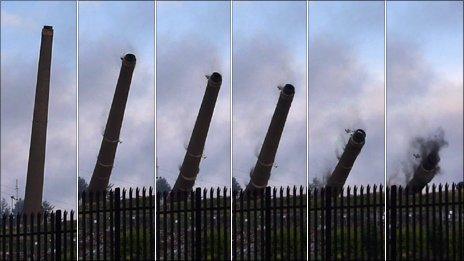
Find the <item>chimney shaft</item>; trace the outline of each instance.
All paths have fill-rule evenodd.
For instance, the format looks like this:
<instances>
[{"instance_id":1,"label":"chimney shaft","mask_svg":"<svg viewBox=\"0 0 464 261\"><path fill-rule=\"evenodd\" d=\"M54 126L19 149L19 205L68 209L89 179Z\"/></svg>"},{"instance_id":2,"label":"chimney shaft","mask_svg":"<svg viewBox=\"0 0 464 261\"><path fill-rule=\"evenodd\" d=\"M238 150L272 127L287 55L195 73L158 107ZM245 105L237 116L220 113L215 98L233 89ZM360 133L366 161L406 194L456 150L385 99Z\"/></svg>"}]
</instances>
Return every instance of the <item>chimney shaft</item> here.
<instances>
[{"instance_id":1,"label":"chimney shaft","mask_svg":"<svg viewBox=\"0 0 464 261\"><path fill-rule=\"evenodd\" d=\"M213 114L218 95L222 82L222 76L215 71L209 78L198 115L195 124L189 143L180 171L179 175L173 188L170 194L170 200L182 200L187 198L191 191L196 179L196 177L199 171L199 165L202 157L205 144L210 124Z\"/></svg>"},{"instance_id":2,"label":"chimney shaft","mask_svg":"<svg viewBox=\"0 0 464 261\"><path fill-rule=\"evenodd\" d=\"M122 60L122 64L112 103L100 148L97 160L89 186L88 191L93 192L102 191L106 189L109 183L109 180L113 166L117 148L119 141L120 132L127 100L130 88L132 77L136 62L136 57L132 54L126 54Z\"/></svg>"},{"instance_id":3,"label":"chimney shaft","mask_svg":"<svg viewBox=\"0 0 464 261\"><path fill-rule=\"evenodd\" d=\"M273 165L280 140L294 95L295 91L294 85L286 84L281 91L278 102L276 107L269 127L254 168L250 176L250 181L246 188L246 193L250 195L262 195L268 183L271 174L271 170Z\"/></svg>"},{"instance_id":4,"label":"chimney shaft","mask_svg":"<svg viewBox=\"0 0 464 261\"><path fill-rule=\"evenodd\" d=\"M428 158L423 159L421 163L417 168L412 179L408 183L406 187L407 191L411 194L420 193L425 186L431 181L436 174L438 169L437 167L440 160L437 152L432 152L426 157Z\"/></svg>"},{"instance_id":5,"label":"chimney shaft","mask_svg":"<svg viewBox=\"0 0 464 261\"><path fill-rule=\"evenodd\" d=\"M52 50L53 34L53 30L52 26L44 26L42 30L40 53L39 59L35 99L31 138L27 175L23 214L24 213L28 214L33 213L38 213L42 211L42 204L45 160L46 144L46 138L48 114L49 92Z\"/></svg>"},{"instance_id":6,"label":"chimney shaft","mask_svg":"<svg viewBox=\"0 0 464 261\"><path fill-rule=\"evenodd\" d=\"M364 146L366 134L365 134L364 130L358 129L351 136L347 144L346 145L343 153L339 160L339 161L330 177L327 182L327 187L331 187L333 192L339 194L341 191L346 181L354 163L362 148Z\"/></svg>"}]
</instances>

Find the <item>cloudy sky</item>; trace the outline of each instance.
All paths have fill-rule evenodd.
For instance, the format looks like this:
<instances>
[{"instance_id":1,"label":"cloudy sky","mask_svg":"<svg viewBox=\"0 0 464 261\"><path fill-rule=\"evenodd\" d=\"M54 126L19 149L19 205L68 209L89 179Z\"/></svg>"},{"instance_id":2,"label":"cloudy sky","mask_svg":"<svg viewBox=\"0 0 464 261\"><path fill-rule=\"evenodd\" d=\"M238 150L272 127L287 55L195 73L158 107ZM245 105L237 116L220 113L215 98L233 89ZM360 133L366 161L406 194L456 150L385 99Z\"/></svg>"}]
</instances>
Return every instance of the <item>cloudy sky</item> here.
<instances>
[{"instance_id":1,"label":"cloudy sky","mask_svg":"<svg viewBox=\"0 0 464 261\"><path fill-rule=\"evenodd\" d=\"M135 54L137 61L133 76L120 136L122 142L118 146L110 183L121 187L150 186L154 184L154 168L155 164L154 147L154 2L87 2L79 2L79 175L89 181L94 168L116 85L121 65L120 57L127 53Z\"/></svg>"},{"instance_id":2,"label":"cloudy sky","mask_svg":"<svg viewBox=\"0 0 464 261\"><path fill-rule=\"evenodd\" d=\"M202 160L198 177L195 186L205 187L230 186L230 83L230 15L229 2L158 2L157 19L157 146L158 176L165 178L172 186L177 178L185 153L185 149L188 144L205 90L207 80L205 76L215 71L221 73L223 78L222 84L211 123L204 151L206 158Z\"/></svg>"},{"instance_id":3,"label":"cloudy sky","mask_svg":"<svg viewBox=\"0 0 464 261\"><path fill-rule=\"evenodd\" d=\"M1 2L1 164L1 196L9 200L9 196L14 195L15 179L19 181L19 197L24 198L27 168L36 84L37 69L42 27L46 25L52 25L54 29L50 90L49 111L45 168L44 199L52 203L56 208L65 209L75 209L76 187L76 67L76 4L72 2Z\"/></svg>"},{"instance_id":4,"label":"cloudy sky","mask_svg":"<svg viewBox=\"0 0 464 261\"><path fill-rule=\"evenodd\" d=\"M405 184L405 176L402 167L404 163L414 160L410 147L411 140L416 137L427 137L434 134L438 128L442 128L449 145L441 150L441 174L434 178L433 182L458 182L463 180L463 40L463 2L388 2L387 7L387 116L387 128L388 133L387 142L387 178L396 184Z\"/></svg>"},{"instance_id":5,"label":"cloudy sky","mask_svg":"<svg viewBox=\"0 0 464 261\"><path fill-rule=\"evenodd\" d=\"M337 163L337 155L341 154L350 134L345 134L345 129L356 129L361 128L366 131L366 142L352 169L347 181L347 185L364 184L382 184L384 180L384 20L384 2L309 2L309 49L308 53L309 123L309 171L308 178L310 182L315 178L322 179L334 169Z\"/></svg>"},{"instance_id":6,"label":"cloudy sky","mask_svg":"<svg viewBox=\"0 0 464 261\"><path fill-rule=\"evenodd\" d=\"M302 185L306 183L306 37L306 2L234 2L233 30L233 175L243 188L249 181L249 172L255 164L278 100L280 92L276 87L288 83L295 86L295 96L287 120L276 156L274 168L271 174L269 185L274 186Z\"/></svg>"}]
</instances>

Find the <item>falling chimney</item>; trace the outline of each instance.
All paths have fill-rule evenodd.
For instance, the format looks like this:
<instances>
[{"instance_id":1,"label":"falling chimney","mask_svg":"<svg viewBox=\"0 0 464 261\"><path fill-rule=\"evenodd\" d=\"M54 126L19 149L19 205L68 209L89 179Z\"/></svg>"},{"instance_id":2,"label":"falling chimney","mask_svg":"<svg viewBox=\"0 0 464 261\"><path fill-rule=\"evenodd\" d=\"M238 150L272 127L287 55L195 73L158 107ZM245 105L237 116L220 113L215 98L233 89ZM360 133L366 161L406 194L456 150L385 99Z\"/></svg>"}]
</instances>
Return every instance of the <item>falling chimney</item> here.
<instances>
[{"instance_id":1,"label":"falling chimney","mask_svg":"<svg viewBox=\"0 0 464 261\"><path fill-rule=\"evenodd\" d=\"M102 140L100 149L95 167L89 186L88 191L91 192L103 191L107 189L109 182L109 180L113 166L119 139L125 109L131 83L132 77L136 62L136 57L132 54L126 54L122 59L122 64L111 107Z\"/></svg>"},{"instance_id":2,"label":"falling chimney","mask_svg":"<svg viewBox=\"0 0 464 261\"><path fill-rule=\"evenodd\" d=\"M219 73L215 72L208 78L208 81L205 92L197 118L195 124L179 174L174 186L169 196L170 200L176 201L186 199L190 193L195 182L199 169L199 165L203 155L203 152L207 136L211 120L220 88L222 83L222 77Z\"/></svg>"},{"instance_id":3,"label":"falling chimney","mask_svg":"<svg viewBox=\"0 0 464 261\"><path fill-rule=\"evenodd\" d=\"M407 183L406 190L411 194L420 193L425 186L431 181L438 171L438 165L440 158L437 151L433 151L427 155L427 156L421 163L417 168L412 179Z\"/></svg>"},{"instance_id":4,"label":"falling chimney","mask_svg":"<svg viewBox=\"0 0 464 261\"><path fill-rule=\"evenodd\" d=\"M293 85L287 84L281 90L279 99L276 107L262 147L254 168L250 176L250 181L246 188L247 195L255 195L257 196L262 195L268 183L271 173L279 143L294 95L295 89Z\"/></svg>"},{"instance_id":5,"label":"falling chimney","mask_svg":"<svg viewBox=\"0 0 464 261\"><path fill-rule=\"evenodd\" d=\"M40 53L39 60L34 109L28 165L26 185L23 213L29 214L32 213L38 213L42 211L42 203L43 191L45 158L46 146L46 139L48 112L50 78L53 34L53 30L52 26L44 26L42 30Z\"/></svg>"},{"instance_id":6,"label":"falling chimney","mask_svg":"<svg viewBox=\"0 0 464 261\"><path fill-rule=\"evenodd\" d=\"M358 128L351 136L348 142L345 147L344 151L339 160L339 161L330 177L327 182L327 187L331 187L334 193L339 194L343 187L354 164L354 163L362 148L364 146L366 134L364 130Z\"/></svg>"}]
</instances>

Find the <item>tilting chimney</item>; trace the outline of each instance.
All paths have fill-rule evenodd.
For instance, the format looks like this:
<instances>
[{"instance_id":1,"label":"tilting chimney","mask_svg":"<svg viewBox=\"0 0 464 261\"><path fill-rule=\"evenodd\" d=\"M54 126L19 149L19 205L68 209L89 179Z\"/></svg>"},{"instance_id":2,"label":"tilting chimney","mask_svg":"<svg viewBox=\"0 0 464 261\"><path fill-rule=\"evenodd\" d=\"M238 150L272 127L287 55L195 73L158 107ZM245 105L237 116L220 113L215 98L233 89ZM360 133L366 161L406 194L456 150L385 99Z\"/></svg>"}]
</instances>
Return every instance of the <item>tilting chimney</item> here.
<instances>
[{"instance_id":1,"label":"tilting chimney","mask_svg":"<svg viewBox=\"0 0 464 261\"><path fill-rule=\"evenodd\" d=\"M437 151L433 151L428 154L426 158L422 160L421 164L417 168L412 179L408 183L406 187L407 191L412 194L420 193L425 186L431 181L438 171L437 167L440 160L440 158Z\"/></svg>"},{"instance_id":2,"label":"tilting chimney","mask_svg":"<svg viewBox=\"0 0 464 261\"><path fill-rule=\"evenodd\" d=\"M49 97L50 77L52 52L53 32L52 26L44 26L42 30L40 53L39 59L34 109L29 156L23 214L38 213L42 211L42 204L44 177L47 126Z\"/></svg>"},{"instance_id":3,"label":"tilting chimney","mask_svg":"<svg viewBox=\"0 0 464 261\"><path fill-rule=\"evenodd\" d=\"M103 191L107 189L111 173L113 166L117 148L119 142L119 138L126 105L133 73L136 63L136 57L132 54L126 54L122 60L122 64L112 103L102 140L100 149L95 167L88 189L89 192Z\"/></svg>"},{"instance_id":4,"label":"tilting chimney","mask_svg":"<svg viewBox=\"0 0 464 261\"><path fill-rule=\"evenodd\" d=\"M294 95L295 89L293 85L287 84L281 90L278 102L276 107L269 127L254 168L250 176L250 181L246 188L246 193L251 196L255 195L257 196L262 195L268 183L271 173L279 143Z\"/></svg>"},{"instance_id":5,"label":"tilting chimney","mask_svg":"<svg viewBox=\"0 0 464 261\"><path fill-rule=\"evenodd\" d=\"M346 145L343 153L339 160L339 161L330 177L327 182L327 187L331 187L334 193L339 194L343 187L354 164L354 163L362 148L364 146L366 134L364 130L358 128L351 136L347 144Z\"/></svg>"},{"instance_id":6,"label":"tilting chimney","mask_svg":"<svg viewBox=\"0 0 464 261\"><path fill-rule=\"evenodd\" d=\"M207 136L211 120L220 88L222 83L222 77L219 73L215 72L208 78L208 81L205 92L197 118L195 124L179 174L174 186L169 196L170 200L182 200L187 198L193 188L199 169L199 165L203 155L203 152Z\"/></svg>"}]
</instances>

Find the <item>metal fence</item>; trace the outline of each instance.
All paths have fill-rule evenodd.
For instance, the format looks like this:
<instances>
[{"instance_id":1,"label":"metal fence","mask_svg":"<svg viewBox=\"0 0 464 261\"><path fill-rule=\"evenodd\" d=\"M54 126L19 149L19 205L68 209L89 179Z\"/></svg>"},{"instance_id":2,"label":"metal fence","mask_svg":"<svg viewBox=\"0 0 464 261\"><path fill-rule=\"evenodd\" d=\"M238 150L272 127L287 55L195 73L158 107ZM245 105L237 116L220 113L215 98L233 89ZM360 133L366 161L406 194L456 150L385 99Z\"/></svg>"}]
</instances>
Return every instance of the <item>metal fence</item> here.
<instances>
[{"instance_id":1,"label":"metal fence","mask_svg":"<svg viewBox=\"0 0 464 261\"><path fill-rule=\"evenodd\" d=\"M55 212L33 215L3 215L1 220L0 237L0 260L76 260L76 231L73 211L69 213L58 210Z\"/></svg>"},{"instance_id":2,"label":"metal fence","mask_svg":"<svg viewBox=\"0 0 464 261\"><path fill-rule=\"evenodd\" d=\"M152 189L136 189L122 190L117 187L114 191L92 194L83 193L79 209L79 258L99 260L103 259L118 260L166 260L178 259L213 260L230 259L230 196L225 188L221 189L202 190L198 188L192 192L189 198L183 201L171 201L167 194L156 194L156 200Z\"/></svg>"},{"instance_id":3,"label":"metal fence","mask_svg":"<svg viewBox=\"0 0 464 261\"><path fill-rule=\"evenodd\" d=\"M283 188L280 189L267 187L264 195L248 195L242 190L234 192L233 215L233 260L277 260L287 259L304 260L306 257L306 206L307 200L304 187Z\"/></svg>"},{"instance_id":4,"label":"metal fence","mask_svg":"<svg viewBox=\"0 0 464 261\"><path fill-rule=\"evenodd\" d=\"M330 188L310 188L308 192L309 212L308 236L309 240L309 260L331 260L335 259L342 260L384 260L384 198L383 187L375 185L374 186L348 187L342 190L339 194Z\"/></svg>"},{"instance_id":5,"label":"metal fence","mask_svg":"<svg viewBox=\"0 0 464 261\"><path fill-rule=\"evenodd\" d=\"M449 184L427 187L423 193L419 194L412 194L406 189L401 187L393 186L387 189L387 215L388 219L387 248L387 258L391 260L403 259L408 260L464 260L464 230L463 226L464 212L464 188L459 188L454 184Z\"/></svg>"}]
</instances>

